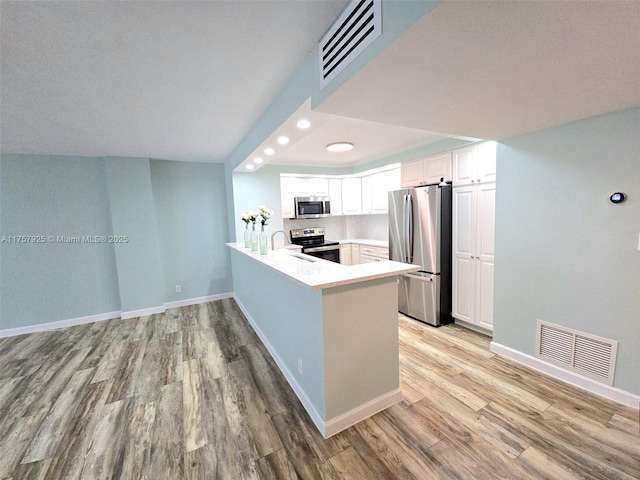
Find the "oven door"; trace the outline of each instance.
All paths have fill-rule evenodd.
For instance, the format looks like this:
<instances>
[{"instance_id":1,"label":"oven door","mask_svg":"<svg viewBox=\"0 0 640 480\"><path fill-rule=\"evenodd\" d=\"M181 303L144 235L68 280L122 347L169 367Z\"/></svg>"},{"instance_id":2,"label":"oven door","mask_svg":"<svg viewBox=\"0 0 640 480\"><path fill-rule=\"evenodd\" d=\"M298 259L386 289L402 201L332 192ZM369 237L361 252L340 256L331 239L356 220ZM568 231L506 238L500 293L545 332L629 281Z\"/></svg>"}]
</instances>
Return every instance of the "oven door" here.
<instances>
[{"instance_id":1,"label":"oven door","mask_svg":"<svg viewBox=\"0 0 640 480\"><path fill-rule=\"evenodd\" d=\"M335 245L330 246L326 246L312 247L303 248L302 253L309 255L338 263L340 263L340 259L339 246Z\"/></svg>"}]
</instances>

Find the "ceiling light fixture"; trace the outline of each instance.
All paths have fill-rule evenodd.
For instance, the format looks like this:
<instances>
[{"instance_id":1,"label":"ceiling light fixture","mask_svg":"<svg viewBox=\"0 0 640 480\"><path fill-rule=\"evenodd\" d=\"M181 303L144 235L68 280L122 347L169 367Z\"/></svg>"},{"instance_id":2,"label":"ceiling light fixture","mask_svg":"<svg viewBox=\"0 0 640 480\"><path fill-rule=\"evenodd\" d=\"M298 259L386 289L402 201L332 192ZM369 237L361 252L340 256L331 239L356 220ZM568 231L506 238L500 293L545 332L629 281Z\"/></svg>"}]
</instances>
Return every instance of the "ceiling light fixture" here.
<instances>
[{"instance_id":1,"label":"ceiling light fixture","mask_svg":"<svg viewBox=\"0 0 640 480\"><path fill-rule=\"evenodd\" d=\"M252 170L254 169L254 165L250 164L248 164L244 167L248 170Z\"/></svg>"},{"instance_id":2,"label":"ceiling light fixture","mask_svg":"<svg viewBox=\"0 0 640 480\"><path fill-rule=\"evenodd\" d=\"M253 159L254 163L259 164L261 164L263 161L264 160L260 157L256 157Z\"/></svg>"},{"instance_id":3,"label":"ceiling light fixture","mask_svg":"<svg viewBox=\"0 0 640 480\"><path fill-rule=\"evenodd\" d=\"M269 147L264 149L264 153L267 155L272 155L276 152L275 151L273 148Z\"/></svg>"},{"instance_id":4,"label":"ceiling light fixture","mask_svg":"<svg viewBox=\"0 0 640 480\"><path fill-rule=\"evenodd\" d=\"M346 142L338 142L327 145L327 150L331 152L343 152L350 151L354 147L352 143Z\"/></svg>"},{"instance_id":5,"label":"ceiling light fixture","mask_svg":"<svg viewBox=\"0 0 640 480\"><path fill-rule=\"evenodd\" d=\"M296 125L298 129L306 129L310 127L311 125L309 121L305 119L302 119L298 121Z\"/></svg>"},{"instance_id":6,"label":"ceiling light fixture","mask_svg":"<svg viewBox=\"0 0 640 480\"><path fill-rule=\"evenodd\" d=\"M285 145L289 143L289 138L285 136L280 136L279 138L278 136L277 142L282 145Z\"/></svg>"}]
</instances>

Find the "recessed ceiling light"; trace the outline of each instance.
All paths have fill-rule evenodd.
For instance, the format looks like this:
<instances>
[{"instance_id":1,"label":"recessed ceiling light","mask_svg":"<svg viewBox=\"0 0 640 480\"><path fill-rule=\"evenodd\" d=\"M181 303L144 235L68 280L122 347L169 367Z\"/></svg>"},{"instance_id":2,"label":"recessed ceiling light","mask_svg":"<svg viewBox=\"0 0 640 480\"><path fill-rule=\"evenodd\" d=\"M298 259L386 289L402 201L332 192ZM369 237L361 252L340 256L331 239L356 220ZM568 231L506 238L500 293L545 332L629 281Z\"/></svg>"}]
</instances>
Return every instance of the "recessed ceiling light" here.
<instances>
[{"instance_id":1,"label":"recessed ceiling light","mask_svg":"<svg viewBox=\"0 0 640 480\"><path fill-rule=\"evenodd\" d=\"M353 144L348 142L338 142L327 145L327 150L331 152L344 152L349 151L353 148Z\"/></svg>"},{"instance_id":2,"label":"recessed ceiling light","mask_svg":"<svg viewBox=\"0 0 640 480\"><path fill-rule=\"evenodd\" d=\"M244 167L248 170L252 170L254 169L254 165L250 164L248 164Z\"/></svg>"},{"instance_id":3,"label":"recessed ceiling light","mask_svg":"<svg viewBox=\"0 0 640 480\"><path fill-rule=\"evenodd\" d=\"M309 128L311 124L310 123L309 121L305 119L302 119L298 121L296 125L299 129L305 129Z\"/></svg>"},{"instance_id":4,"label":"recessed ceiling light","mask_svg":"<svg viewBox=\"0 0 640 480\"><path fill-rule=\"evenodd\" d=\"M285 145L289 143L289 138L285 136L280 136L279 138L278 136L277 142L282 145Z\"/></svg>"},{"instance_id":5,"label":"recessed ceiling light","mask_svg":"<svg viewBox=\"0 0 640 480\"><path fill-rule=\"evenodd\" d=\"M276 152L275 151L273 148L269 147L264 149L264 153L267 155L272 155Z\"/></svg>"},{"instance_id":6,"label":"recessed ceiling light","mask_svg":"<svg viewBox=\"0 0 640 480\"><path fill-rule=\"evenodd\" d=\"M260 157L256 157L253 159L254 163L259 164L261 164L263 161L264 160Z\"/></svg>"}]
</instances>

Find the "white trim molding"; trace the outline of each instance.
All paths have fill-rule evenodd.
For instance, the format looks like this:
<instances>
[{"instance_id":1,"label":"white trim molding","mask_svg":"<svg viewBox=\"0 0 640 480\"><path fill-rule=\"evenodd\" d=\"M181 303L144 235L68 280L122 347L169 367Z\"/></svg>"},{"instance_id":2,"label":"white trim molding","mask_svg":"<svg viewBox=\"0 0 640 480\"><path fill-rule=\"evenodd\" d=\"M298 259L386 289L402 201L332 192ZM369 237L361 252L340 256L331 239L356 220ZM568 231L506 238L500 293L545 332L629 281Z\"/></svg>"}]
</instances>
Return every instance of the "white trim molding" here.
<instances>
[{"instance_id":1,"label":"white trim molding","mask_svg":"<svg viewBox=\"0 0 640 480\"><path fill-rule=\"evenodd\" d=\"M402 400L402 390L400 388L382 395L345 413L327 421L325 425L324 438L328 438L333 435L354 425L365 419L370 417L399 402Z\"/></svg>"},{"instance_id":2,"label":"white trim molding","mask_svg":"<svg viewBox=\"0 0 640 480\"><path fill-rule=\"evenodd\" d=\"M492 341L490 345L490 351L525 365L552 377L611 400L634 408L640 408L640 396L605 384L578 374L519 351Z\"/></svg>"},{"instance_id":3,"label":"white trim molding","mask_svg":"<svg viewBox=\"0 0 640 480\"><path fill-rule=\"evenodd\" d=\"M123 312L121 314L121 319L127 319L144 316L160 313L164 313L166 309L164 305L160 306L143 309Z\"/></svg>"},{"instance_id":4,"label":"white trim molding","mask_svg":"<svg viewBox=\"0 0 640 480\"><path fill-rule=\"evenodd\" d=\"M174 308L191 305L206 303L214 301L221 300L234 297L233 296L232 292L217 294L208 296L198 297L182 300L164 303L164 307L167 309Z\"/></svg>"},{"instance_id":5,"label":"white trim molding","mask_svg":"<svg viewBox=\"0 0 640 480\"><path fill-rule=\"evenodd\" d=\"M52 322L45 323L9 329L0 329L0 338L53 330L70 327L83 324L91 323L113 319L121 317L121 311L115 311L106 313L80 317Z\"/></svg>"}]
</instances>

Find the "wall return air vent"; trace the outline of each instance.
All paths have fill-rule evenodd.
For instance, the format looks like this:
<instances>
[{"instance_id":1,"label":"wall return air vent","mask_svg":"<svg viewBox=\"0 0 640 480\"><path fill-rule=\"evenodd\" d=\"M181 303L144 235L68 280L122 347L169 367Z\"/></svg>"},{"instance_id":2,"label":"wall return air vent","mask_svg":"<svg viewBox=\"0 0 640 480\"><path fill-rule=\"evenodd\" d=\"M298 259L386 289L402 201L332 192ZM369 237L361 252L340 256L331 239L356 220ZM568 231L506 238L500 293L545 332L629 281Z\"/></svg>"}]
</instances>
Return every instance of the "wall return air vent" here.
<instances>
[{"instance_id":1,"label":"wall return air vent","mask_svg":"<svg viewBox=\"0 0 640 480\"><path fill-rule=\"evenodd\" d=\"M319 56L320 64L320 87L323 88L334 78L377 38L382 33L381 8L381 0L355 0L350 3L337 20L321 40Z\"/></svg>"},{"instance_id":2,"label":"wall return air vent","mask_svg":"<svg viewBox=\"0 0 640 480\"><path fill-rule=\"evenodd\" d=\"M540 358L584 376L604 383L608 385L613 385L618 342L613 340L600 337L539 320L537 324L537 333L536 356Z\"/></svg>"}]
</instances>

